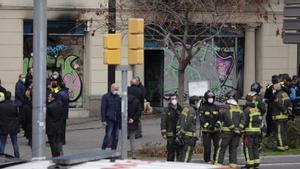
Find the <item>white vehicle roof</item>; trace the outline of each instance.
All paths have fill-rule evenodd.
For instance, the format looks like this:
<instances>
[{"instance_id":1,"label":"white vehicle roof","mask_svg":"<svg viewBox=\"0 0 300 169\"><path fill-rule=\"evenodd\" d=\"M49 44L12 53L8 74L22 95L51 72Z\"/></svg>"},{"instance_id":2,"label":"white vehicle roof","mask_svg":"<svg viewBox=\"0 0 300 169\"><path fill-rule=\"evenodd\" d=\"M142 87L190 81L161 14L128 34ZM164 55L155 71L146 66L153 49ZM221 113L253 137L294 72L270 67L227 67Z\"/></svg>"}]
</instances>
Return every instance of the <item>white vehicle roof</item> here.
<instances>
[{"instance_id":1,"label":"white vehicle roof","mask_svg":"<svg viewBox=\"0 0 300 169\"><path fill-rule=\"evenodd\" d=\"M98 161L88 162L80 164L69 166L66 168L73 169L219 169L226 169L226 167L224 167L206 164L192 163L171 162L157 161L152 161L130 160L117 160L114 162L109 161L111 160L100 160ZM34 161L16 165L16 166L7 167L4 169L46 169L51 166L56 165L50 161L44 161Z\"/></svg>"}]
</instances>

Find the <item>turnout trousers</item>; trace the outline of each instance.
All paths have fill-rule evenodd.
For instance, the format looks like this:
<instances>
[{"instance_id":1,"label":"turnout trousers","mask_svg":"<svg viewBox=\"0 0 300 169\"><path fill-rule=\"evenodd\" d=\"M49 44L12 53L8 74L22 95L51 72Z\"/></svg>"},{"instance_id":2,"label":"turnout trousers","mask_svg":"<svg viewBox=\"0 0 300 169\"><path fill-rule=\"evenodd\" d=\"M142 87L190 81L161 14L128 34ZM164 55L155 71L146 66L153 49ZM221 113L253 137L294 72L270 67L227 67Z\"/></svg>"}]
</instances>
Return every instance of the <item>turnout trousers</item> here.
<instances>
[{"instance_id":1,"label":"turnout trousers","mask_svg":"<svg viewBox=\"0 0 300 169\"><path fill-rule=\"evenodd\" d=\"M182 159L179 161L186 162L190 162L190 161L192 157L193 152L197 139L196 137L190 136L185 136L184 139L183 154Z\"/></svg>"},{"instance_id":2,"label":"turnout trousers","mask_svg":"<svg viewBox=\"0 0 300 169\"><path fill-rule=\"evenodd\" d=\"M277 150L283 151L288 150L289 146L288 148L287 141L287 125L288 121L286 120L281 120L283 121L277 120L273 122L276 124L275 125L274 136L276 138L277 142Z\"/></svg>"},{"instance_id":3,"label":"turnout trousers","mask_svg":"<svg viewBox=\"0 0 300 169\"><path fill-rule=\"evenodd\" d=\"M175 137L169 137L167 140L167 161L175 161L175 157L176 157L176 161L180 161L181 158L182 160L183 152L183 146L178 145L175 141Z\"/></svg>"},{"instance_id":4,"label":"turnout trousers","mask_svg":"<svg viewBox=\"0 0 300 169\"><path fill-rule=\"evenodd\" d=\"M216 154L219 146L220 134L219 132L202 132L203 143L204 151L204 161L206 162L210 162L211 160L211 148L212 142L214 147L213 161L217 160L216 159Z\"/></svg>"},{"instance_id":5,"label":"turnout trousers","mask_svg":"<svg viewBox=\"0 0 300 169\"><path fill-rule=\"evenodd\" d=\"M243 139L243 149L245 157L246 164L246 168L249 168L258 167L260 163L259 152L260 139L261 135L260 133L253 133L249 134L245 133Z\"/></svg>"},{"instance_id":6,"label":"turnout trousers","mask_svg":"<svg viewBox=\"0 0 300 169\"><path fill-rule=\"evenodd\" d=\"M239 145L240 141L240 135L238 135L232 132L223 132L221 136L221 138L219 142L219 147L217 151L215 164L223 164L227 147L229 146L229 166L235 168L236 168L237 164L237 149Z\"/></svg>"}]
</instances>

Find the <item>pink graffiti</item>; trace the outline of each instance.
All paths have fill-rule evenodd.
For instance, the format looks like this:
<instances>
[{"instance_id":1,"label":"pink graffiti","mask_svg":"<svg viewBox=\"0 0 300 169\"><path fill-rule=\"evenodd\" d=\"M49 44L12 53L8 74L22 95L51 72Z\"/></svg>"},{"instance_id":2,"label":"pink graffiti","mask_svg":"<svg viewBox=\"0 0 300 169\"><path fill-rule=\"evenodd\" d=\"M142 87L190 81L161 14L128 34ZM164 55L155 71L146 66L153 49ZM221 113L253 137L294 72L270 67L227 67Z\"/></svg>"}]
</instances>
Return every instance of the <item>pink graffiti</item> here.
<instances>
[{"instance_id":1,"label":"pink graffiti","mask_svg":"<svg viewBox=\"0 0 300 169\"><path fill-rule=\"evenodd\" d=\"M234 62L233 62L234 60L232 55L226 56L225 57L220 54L218 50L216 53L216 59L215 61L216 65L216 69L219 76L219 80L220 80L222 84L226 81L233 67Z\"/></svg>"},{"instance_id":2,"label":"pink graffiti","mask_svg":"<svg viewBox=\"0 0 300 169\"><path fill-rule=\"evenodd\" d=\"M66 74L63 78L64 81L66 85L69 89L69 93L70 101L71 101L75 100L77 95L78 95L77 93L81 91L81 83L80 79L78 75Z\"/></svg>"}]
</instances>

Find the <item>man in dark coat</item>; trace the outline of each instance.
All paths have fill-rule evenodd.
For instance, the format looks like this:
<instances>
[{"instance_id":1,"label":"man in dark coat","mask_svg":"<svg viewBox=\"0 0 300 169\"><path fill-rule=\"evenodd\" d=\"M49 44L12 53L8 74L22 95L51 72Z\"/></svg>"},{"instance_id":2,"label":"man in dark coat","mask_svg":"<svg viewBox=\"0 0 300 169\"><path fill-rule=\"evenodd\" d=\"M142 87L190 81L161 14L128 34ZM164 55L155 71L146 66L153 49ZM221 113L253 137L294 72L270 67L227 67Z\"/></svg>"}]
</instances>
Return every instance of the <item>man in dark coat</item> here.
<instances>
[{"instance_id":1,"label":"man in dark coat","mask_svg":"<svg viewBox=\"0 0 300 169\"><path fill-rule=\"evenodd\" d=\"M111 86L111 90L102 97L101 104L101 118L102 124L105 128L105 135L103 140L102 149L103 150L105 150L109 145L110 139L111 141L111 147L112 151L117 149L118 139L118 130L120 129L121 121L121 99L119 95L117 93L119 89L119 86L115 83L114 82Z\"/></svg>"},{"instance_id":2,"label":"man in dark coat","mask_svg":"<svg viewBox=\"0 0 300 169\"><path fill-rule=\"evenodd\" d=\"M129 135L132 159L136 159L135 144L134 142L135 138L135 134L138 129L139 123L139 119L141 115L140 103L138 99L129 93L128 94L128 135Z\"/></svg>"},{"instance_id":3,"label":"man in dark coat","mask_svg":"<svg viewBox=\"0 0 300 169\"><path fill-rule=\"evenodd\" d=\"M22 125L23 125L25 129L25 133L24 134L25 136L28 140L28 145L32 146L32 93L31 89L27 89L29 90L26 90L24 98L24 103L22 111L24 115L24 119L22 121Z\"/></svg>"},{"instance_id":4,"label":"man in dark coat","mask_svg":"<svg viewBox=\"0 0 300 169\"><path fill-rule=\"evenodd\" d=\"M27 73L25 79L26 77L25 81L25 85L27 89L28 88L32 85L33 79L33 68L28 68Z\"/></svg>"},{"instance_id":5,"label":"man in dark coat","mask_svg":"<svg viewBox=\"0 0 300 169\"><path fill-rule=\"evenodd\" d=\"M61 100L57 99L57 95L53 92L49 92L48 97L47 107L46 120L46 134L47 134L51 149L52 155L52 157L55 157L63 155L62 140L61 140L63 132L63 104Z\"/></svg>"},{"instance_id":6,"label":"man in dark coat","mask_svg":"<svg viewBox=\"0 0 300 169\"><path fill-rule=\"evenodd\" d=\"M25 75L21 74L19 76L19 80L17 82L15 86L15 101L18 106L20 107L18 108L21 108L24 102L24 96L26 88L25 83Z\"/></svg>"},{"instance_id":7,"label":"man in dark coat","mask_svg":"<svg viewBox=\"0 0 300 169\"><path fill-rule=\"evenodd\" d=\"M5 99L3 99L4 95L4 93L0 93L0 119L0 154L4 154L7 137L8 135L10 136L14 151L14 155L17 159L18 158L20 157L18 144L17 139L17 133L20 131L18 115L18 106L12 101L11 100L11 94L8 90L5 95Z\"/></svg>"},{"instance_id":8,"label":"man in dark coat","mask_svg":"<svg viewBox=\"0 0 300 169\"><path fill-rule=\"evenodd\" d=\"M128 87L128 93L130 93L134 96L139 100L140 104L141 111L145 110L144 109L144 100L145 94L143 90L139 85L140 85L139 79L140 78L137 77L133 78L130 82L131 85L132 86ZM141 126L141 121L139 118L139 124L138 129L136 133L136 138L138 138L142 137Z\"/></svg>"},{"instance_id":9,"label":"man in dark coat","mask_svg":"<svg viewBox=\"0 0 300 169\"><path fill-rule=\"evenodd\" d=\"M63 132L62 139L63 145L65 144L66 140L66 122L68 118L69 110L69 89L65 86L66 85L62 82L59 83L60 89L58 93L63 104L63 119L64 117L63 123L64 121Z\"/></svg>"},{"instance_id":10,"label":"man in dark coat","mask_svg":"<svg viewBox=\"0 0 300 169\"><path fill-rule=\"evenodd\" d=\"M20 122L24 121L24 116L25 116L22 110L22 109L24 102L24 97L26 89L25 82L25 75L20 73L19 78L15 86L15 103L18 105L20 114ZM22 122L22 127L24 131L25 129L25 127Z\"/></svg>"}]
</instances>

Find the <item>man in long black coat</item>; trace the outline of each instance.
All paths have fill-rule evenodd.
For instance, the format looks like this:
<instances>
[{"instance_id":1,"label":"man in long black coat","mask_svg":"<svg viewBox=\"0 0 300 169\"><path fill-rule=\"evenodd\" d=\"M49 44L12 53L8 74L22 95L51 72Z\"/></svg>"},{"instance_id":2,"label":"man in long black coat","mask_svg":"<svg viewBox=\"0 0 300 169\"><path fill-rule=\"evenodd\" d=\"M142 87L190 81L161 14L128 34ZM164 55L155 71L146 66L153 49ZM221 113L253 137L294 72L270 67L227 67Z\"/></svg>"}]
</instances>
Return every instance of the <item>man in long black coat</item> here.
<instances>
[{"instance_id":1,"label":"man in long black coat","mask_svg":"<svg viewBox=\"0 0 300 169\"><path fill-rule=\"evenodd\" d=\"M62 144L63 124L63 104L61 100L57 99L57 95L55 93L49 92L48 97L47 109L46 118L46 132L49 141L52 154L52 158L53 157L61 156L63 153Z\"/></svg>"},{"instance_id":2,"label":"man in long black coat","mask_svg":"<svg viewBox=\"0 0 300 169\"><path fill-rule=\"evenodd\" d=\"M130 140L131 154L133 156L130 156L134 159L136 158L135 145L134 141L135 139L135 133L137 132L139 124L139 119L141 115L141 109L139 100L134 96L129 93L128 94L128 135Z\"/></svg>"},{"instance_id":3,"label":"man in long black coat","mask_svg":"<svg viewBox=\"0 0 300 169\"><path fill-rule=\"evenodd\" d=\"M0 100L2 100L0 103L0 150L0 154L4 154L7 137L8 135L10 136L14 151L14 156L17 158L21 157L20 156L19 152L19 148L17 140L17 134L20 130L20 128L18 116L18 106L12 101L11 100L11 92L7 91L5 94L1 92L0 95ZM5 99L3 100L4 95L5 95Z\"/></svg>"},{"instance_id":4,"label":"man in long black coat","mask_svg":"<svg viewBox=\"0 0 300 169\"><path fill-rule=\"evenodd\" d=\"M28 140L28 145L32 146L32 91L31 89L27 89L24 96L24 102L22 110L24 117L22 120L22 126L24 126L24 130L25 132L24 134L25 136Z\"/></svg>"},{"instance_id":5,"label":"man in long black coat","mask_svg":"<svg viewBox=\"0 0 300 169\"><path fill-rule=\"evenodd\" d=\"M130 93L134 96L139 100L141 112L142 111L144 110L144 94L145 94L143 90L139 87L140 81L139 83L139 78L135 78L137 77L133 78L130 82L131 86L129 87L128 88L128 93ZM139 124L137 132L136 130L136 136L134 137L138 138L142 137L142 128L141 121L139 118Z\"/></svg>"}]
</instances>

